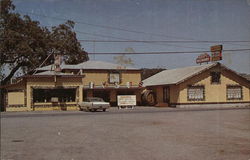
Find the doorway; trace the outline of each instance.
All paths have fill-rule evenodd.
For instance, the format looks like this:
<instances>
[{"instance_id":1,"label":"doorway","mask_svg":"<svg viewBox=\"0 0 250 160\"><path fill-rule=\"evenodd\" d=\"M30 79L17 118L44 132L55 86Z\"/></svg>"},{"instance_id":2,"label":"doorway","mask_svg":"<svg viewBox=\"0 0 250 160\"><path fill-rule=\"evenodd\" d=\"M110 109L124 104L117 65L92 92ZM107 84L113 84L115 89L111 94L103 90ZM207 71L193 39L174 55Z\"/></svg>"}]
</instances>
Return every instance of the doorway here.
<instances>
[{"instance_id":1,"label":"doorway","mask_svg":"<svg viewBox=\"0 0 250 160\"><path fill-rule=\"evenodd\" d=\"M170 102L170 87L168 86L164 87L163 88L163 102L169 104Z\"/></svg>"},{"instance_id":2,"label":"doorway","mask_svg":"<svg viewBox=\"0 0 250 160\"><path fill-rule=\"evenodd\" d=\"M93 97L97 97L101 98L106 102L110 102L110 92L107 90L94 90L93 93Z\"/></svg>"}]
</instances>

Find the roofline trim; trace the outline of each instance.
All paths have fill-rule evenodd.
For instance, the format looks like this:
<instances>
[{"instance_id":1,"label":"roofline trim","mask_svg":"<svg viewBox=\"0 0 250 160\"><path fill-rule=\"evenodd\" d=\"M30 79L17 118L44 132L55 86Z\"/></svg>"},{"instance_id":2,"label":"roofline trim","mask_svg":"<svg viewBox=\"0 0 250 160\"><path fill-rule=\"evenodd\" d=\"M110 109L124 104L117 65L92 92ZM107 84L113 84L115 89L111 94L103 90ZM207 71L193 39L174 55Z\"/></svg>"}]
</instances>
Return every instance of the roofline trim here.
<instances>
[{"instance_id":1,"label":"roofline trim","mask_svg":"<svg viewBox=\"0 0 250 160\"><path fill-rule=\"evenodd\" d=\"M32 78L45 77L51 77L55 76L62 77L74 77L81 78L86 76L84 75L26 75L22 77L25 78Z\"/></svg>"},{"instance_id":2,"label":"roofline trim","mask_svg":"<svg viewBox=\"0 0 250 160\"><path fill-rule=\"evenodd\" d=\"M182 83L195 76L200 74L205 71L210 69L218 65L221 65L219 64L221 63L217 62L212 65L203 69L198 72L193 74L186 78L179 81L173 84L179 85L178 84Z\"/></svg>"},{"instance_id":3,"label":"roofline trim","mask_svg":"<svg viewBox=\"0 0 250 160\"><path fill-rule=\"evenodd\" d=\"M206 68L205 68L202 70L184 79L174 84L176 84L177 85L184 82L193 77L200 74L205 71L210 69L218 65L219 65L225 69L226 69L231 72L237 75L247 81L250 82L250 80L249 80L241 75L237 72L233 70L218 62L217 62L212 65Z\"/></svg>"}]
</instances>

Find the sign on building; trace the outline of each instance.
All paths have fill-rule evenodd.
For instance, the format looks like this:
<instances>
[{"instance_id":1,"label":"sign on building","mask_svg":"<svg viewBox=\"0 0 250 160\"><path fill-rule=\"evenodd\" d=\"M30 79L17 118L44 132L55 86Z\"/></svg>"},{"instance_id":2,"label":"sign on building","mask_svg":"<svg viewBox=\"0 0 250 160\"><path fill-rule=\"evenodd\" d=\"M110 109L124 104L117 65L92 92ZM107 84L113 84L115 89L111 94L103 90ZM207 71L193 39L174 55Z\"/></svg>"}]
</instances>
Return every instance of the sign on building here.
<instances>
[{"instance_id":1,"label":"sign on building","mask_svg":"<svg viewBox=\"0 0 250 160\"><path fill-rule=\"evenodd\" d=\"M211 61L218 61L222 60L222 54L223 46L221 45L214 45L216 46L211 46L210 50L211 52Z\"/></svg>"},{"instance_id":2,"label":"sign on building","mask_svg":"<svg viewBox=\"0 0 250 160\"><path fill-rule=\"evenodd\" d=\"M117 102L119 107L126 106L136 106L136 95L118 95L117 98Z\"/></svg>"},{"instance_id":3,"label":"sign on building","mask_svg":"<svg viewBox=\"0 0 250 160\"><path fill-rule=\"evenodd\" d=\"M206 62L207 64L210 60L210 55L206 53L199 55L196 60L197 65L198 64L205 63Z\"/></svg>"},{"instance_id":4,"label":"sign on building","mask_svg":"<svg viewBox=\"0 0 250 160\"><path fill-rule=\"evenodd\" d=\"M109 83L120 83L120 73L110 73L109 76Z\"/></svg>"},{"instance_id":5,"label":"sign on building","mask_svg":"<svg viewBox=\"0 0 250 160\"><path fill-rule=\"evenodd\" d=\"M62 63L62 56L61 55L58 55L54 56L55 61L54 59L54 61L55 69L53 69L57 72L61 72L61 67L60 66Z\"/></svg>"}]
</instances>

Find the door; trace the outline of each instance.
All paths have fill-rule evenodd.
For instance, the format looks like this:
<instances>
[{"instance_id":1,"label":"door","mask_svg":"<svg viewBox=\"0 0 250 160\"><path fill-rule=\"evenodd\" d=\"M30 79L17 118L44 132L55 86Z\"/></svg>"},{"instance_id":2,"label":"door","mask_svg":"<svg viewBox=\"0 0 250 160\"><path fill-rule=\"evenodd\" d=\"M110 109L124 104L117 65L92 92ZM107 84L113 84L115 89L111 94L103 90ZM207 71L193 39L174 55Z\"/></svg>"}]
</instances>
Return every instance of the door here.
<instances>
[{"instance_id":1,"label":"door","mask_svg":"<svg viewBox=\"0 0 250 160\"><path fill-rule=\"evenodd\" d=\"M169 86L165 86L167 87L163 87L163 101L164 103L168 103L169 105L170 101L170 90Z\"/></svg>"},{"instance_id":2,"label":"door","mask_svg":"<svg viewBox=\"0 0 250 160\"><path fill-rule=\"evenodd\" d=\"M101 98L106 102L110 102L110 92L106 90L94 90L93 95L93 97L97 97Z\"/></svg>"}]
</instances>

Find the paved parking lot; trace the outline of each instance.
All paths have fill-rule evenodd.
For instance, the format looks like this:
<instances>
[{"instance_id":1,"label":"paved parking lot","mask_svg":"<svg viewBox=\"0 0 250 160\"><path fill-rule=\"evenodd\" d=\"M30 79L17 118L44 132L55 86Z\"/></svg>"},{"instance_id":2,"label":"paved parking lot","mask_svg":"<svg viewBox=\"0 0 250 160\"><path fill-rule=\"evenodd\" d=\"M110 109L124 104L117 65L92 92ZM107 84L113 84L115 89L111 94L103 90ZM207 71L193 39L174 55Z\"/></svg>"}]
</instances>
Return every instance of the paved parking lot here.
<instances>
[{"instance_id":1,"label":"paved parking lot","mask_svg":"<svg viewBox=\"0 0 250 160\"><path fill-rule=\"evenodd\" d=\"M129 159L138 160L144 159L149 160L234 160L246 160L250 159L250 109L220 110L194 110L190 111L170 109L148 108L137 108L133 110L122 110L112 109L108 112L94 112L96 113L75 111L33 112L5 113L1 113L1 160L31 160L35 159L42 160L105 160L125 160Z\"/></svg>"}]
</instances>

